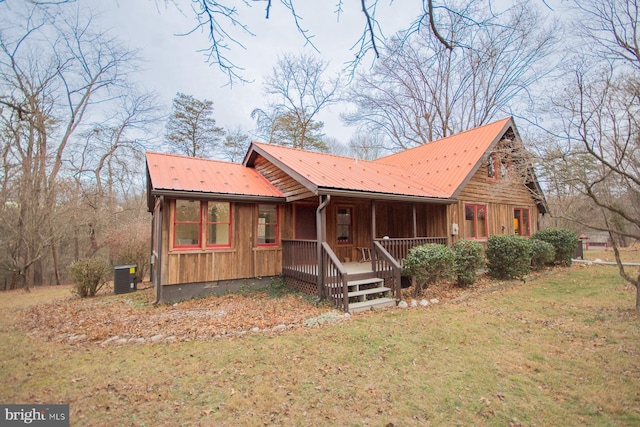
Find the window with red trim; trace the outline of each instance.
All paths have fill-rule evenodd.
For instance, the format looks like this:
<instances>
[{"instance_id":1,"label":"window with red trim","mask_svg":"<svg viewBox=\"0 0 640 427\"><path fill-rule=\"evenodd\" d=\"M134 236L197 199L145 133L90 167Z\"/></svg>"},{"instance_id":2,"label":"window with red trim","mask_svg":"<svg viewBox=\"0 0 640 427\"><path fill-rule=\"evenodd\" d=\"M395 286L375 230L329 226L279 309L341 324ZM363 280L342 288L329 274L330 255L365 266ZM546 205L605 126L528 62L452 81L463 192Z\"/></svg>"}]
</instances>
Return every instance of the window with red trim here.
<instances>
[{"instance_id":1,"label":"window with red trim","mask_svg":"<svg viewBox=\"0 0 640 427\"><path fill-rule=\"evenodd\" d=\"M278 243L279 217L278 206L274 204L259 204L258 222L257 226L258 246L262 246L277 245Z\"/></svg>"},{"instance_id":2,"label":"window with red trim","mask_svg":"<svg viewBox=\"0 0 640 427\"><path fill-rule=\"evenodd\" d=\"M465 238L474 239L481 239L487 237L487 209L486 205L476 204L465 204Z\"/></svg>"},{"instance_id":3,"label":"window with red trim","mask_svg":"<svg viewBox=\"0 0 640 427\"><path fill-rule=\"evenodd\" d=\"M200 248L201 224L201 205L200 201L192 200L175 200L174 230L174 247L181 248Z\"/></svg>"},{"instance_id":4,"label":"window with red trim","mask_svg":"<svg viewBox=\"0 0 640 427\"><path fill-rule=\"evenodd\" d=\"M523 208L514 208L514 228L515 234L521 236L526 237L530 236L530 220L529 209Z\"/></svg>"},{"instance_id":5,"label":"window with red trim","mask_svg":"<svg viewBox=\"0 0 640 427\"><path fill-rule=\"evenodd\" d=\"M342 244L352 243L352 207L337 207L337 239L338 243L344 243Z\"/></svg>"},{"instance_id":6,"label":"window with red trim","mask_svg":"<svg viewBox=\"0 0 640 427\"><path fill-rule=\"evenodd\" d=\"M177 249L199 249L231 246L231 204L227 202L220 202L177 199L175 203L174 220L174 234L173 247Z\"/></svg>"},{"instance_id":7,"label":"window with red trim","mask_svg":"<svg viewBox=\"0 0 640 427\"><path fill-rule=\"evenodd\" d=\"M205 202L207 206L206 218L207 232L207 247L227 247L231 246L231 204L228 202L216 202L211 201Z\"/></svg>"}]
</instances>

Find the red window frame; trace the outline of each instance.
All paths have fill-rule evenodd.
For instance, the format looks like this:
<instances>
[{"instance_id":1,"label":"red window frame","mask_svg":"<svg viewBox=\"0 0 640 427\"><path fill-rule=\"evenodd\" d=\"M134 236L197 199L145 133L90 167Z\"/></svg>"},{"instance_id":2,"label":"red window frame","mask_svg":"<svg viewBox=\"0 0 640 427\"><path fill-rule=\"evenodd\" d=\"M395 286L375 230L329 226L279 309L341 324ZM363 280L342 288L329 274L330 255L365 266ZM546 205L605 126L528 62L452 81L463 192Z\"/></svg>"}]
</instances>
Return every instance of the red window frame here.
<instances>
[{"instance_id":1,"label":"red window frame","mask_svg":"<svg viewBox=\"0 0 640 427\"><path fill-rule=\"evenodd\" d=\"M203 216L204 216L206 240L205 240L207 248L230 248L232 239L232 223L233 205L231 202L217 201L203 201ZM209 221L209 203L223 203L228 205L228 221ZM209 225L227 225L227 236L228 238L226 243L209 243Z\"/></svg>"},{"instance_id":2,"label":"red window frame","mask_svg":"<svg viewBox=\"0 0 640 427\"><path fill-rule=\"evenodd\" d=\"M269 246L279 246L279 216L280 218L279 210L279 206L276 204L259 204L258 206L257 233L256 233L258 241L256 245L262 247ZM265 206L275 207L275 223L263 222L265 223L260 223L261 216L260 215L260 208ZM260 227L265 227L264 237L266 240L266 229L270 226L275 226L275 237L274 242L267 242L260 243Z\"/></svg>"},{"instance_id":3,"label":"red window frame","mask_svg":"<svg viewBox=\"0 0 640 427\"><path fill-rule=\"evenodd\" d=\"M530 209L526 208L514 208L514 230L515 234L524 237L530 237L531 233L531 222ZM523 218L526 211L526 222ZM523 226L527 228L523 229Z\"/></svg>"},{"instance_id":4,"label":"red window frame","mask_svg":"<svg viewBox=\"0 0 640 427\"><path fill-rule=\"evenodd\" d=\"M336 239L338 244L353 244L353 206L336 206ZM348 224L341 224L339 219L341 214L340 210L345 210L348 214L349 221ZM345 225L347 226L348 234L345 239L341 239L340 233L341 227L344 227Z\"/></svg>"},{"instance_id":5,"label":"red window frame","mask_svg":"<svg viewBox=\"0 0 640 427\"><path fill-rule=\"evenodd\" d=\"M464 235L466 239L479 240L488 238L488 214L487 205L483 204L464 204L465 228L465 233ZM478 235L478 211L484 208L484 235ZM467 219L467 210L468 208L472 210L473 214L473 226L472 233L469 233Z\"/></svg>"},{"instance_id":6,"label":"red window frame","mask_svg":"<svg viewBox=\"0 0 640 427\"><path fill-rule=\"evenodd\" d=\"M173 247L176 249L197 249L201 248L202 240L202 206L200 201L192 201L184 199L178 199L174 200L173 207ZM198 224L198 242L195 244L179 244L176 233L179 225L184 225L193 224ZM191 203L198 203L198 210L199 214L198 221L178 221L178 202L182 202L180 201L185 201Z\"/></svg>"},{"instance_id":7,"label":"red window frame","mask_svg":"<svg viewBox=\"0 0 640 427\"><path fill-rule=\"evenodd\" d=\"M178 221L178 202L183 201L192 202L187 199L177 199L173 201L173 249L180 250L209 249L230 248L232 240L232 225L233 205L231 202L217 201L192 201L198 204L199 214L198 221ZM179 244L176 233L177 229L180 224L198 224L198 242L195 244ZM209 203L227 203L229 211L228 221L220 222L209 222L208 211ZM209 226L212 224L226 224L228 227L228 241L222 244L209 244Z\"/></svg>"}]
</instances>

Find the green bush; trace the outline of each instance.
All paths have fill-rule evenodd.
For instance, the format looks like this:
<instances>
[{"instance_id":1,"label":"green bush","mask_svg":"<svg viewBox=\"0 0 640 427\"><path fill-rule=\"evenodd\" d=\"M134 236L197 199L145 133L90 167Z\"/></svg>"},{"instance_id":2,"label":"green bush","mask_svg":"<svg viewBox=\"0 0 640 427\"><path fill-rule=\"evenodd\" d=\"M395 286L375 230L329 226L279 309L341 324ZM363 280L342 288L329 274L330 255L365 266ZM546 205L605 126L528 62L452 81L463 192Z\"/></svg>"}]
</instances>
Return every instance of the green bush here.
<instances>
[{"instance_id":1,"label":"green bush","mask_svg":"<svg viewBox=\"0 0 640 427\"><path fill-rule=\"evenodd\" d=\"M529 240L523 237L514 235L495 235L488 238L486 254L488 262L488 272L491 277L501 279L507 279L522 278L530 272L531 264L531 253Z\"/></svg>"},{"instance_id":2,"label":"green bush","mask_svg":"<svg viewBox=\"0 0 640 427\"><path fill-rule=\"evenodd\" d=\"M404 260L404 270L405 274L411 276L415 285L414 293L418 296L422 290L423 285L428 286L445 279L450 279L453 274L455 262L455 256L452 249L440 244L427 244L419 246L413 247Z\"/></svg>"},{"instance_id":3,"label":"green bush","mask_svg":"<svg viewBox=\"0 0 640 427\"><path fill-rule=\"evenodd\" d=\"M72 291L81 297L93 297L104 285L111 274L111 266L107 261L101 258L89 258L72 262L69 267L69 271L74 279L74 283Z\"/></svg>"},{"instance_id":4,"label":"green bush","mask_svg":"<svg viewBox=\"0 0 640 427\"><path fill-rule=\"evenodd\" d=\"M484 267L485 263L483 253L483 247L479 242L466 240L459 240L453 245L453 249L455 256L455 272L457 279L457 285L461 287L466 287L472 285L476 280L476 274L477 270Z\"/></svg>"},{"instance_id":5,"label":"green bush","mask_svg":"<svg viewBox=\"0 0 640 427\"><path fill-rule=\"evenodd\" d=\"M545 241L537 239L530 239L531 255L531 265L534 270L540 270L546 265L552 264L555 259L555 249L553 245Z\"/></svg>"},{"instance_id":6,"label":"green bush","mask_svg":"<svg viewBox=\"0 0 640 427\"><path fill-rule=\"evenodd\" d=\"M578 244L579 240L576 234L569 230L558 228L541 229L530 238L544 241L551 244L555 249L555 262L561 265L570 266L573 255Z\"/></svg>"}]
</instances>

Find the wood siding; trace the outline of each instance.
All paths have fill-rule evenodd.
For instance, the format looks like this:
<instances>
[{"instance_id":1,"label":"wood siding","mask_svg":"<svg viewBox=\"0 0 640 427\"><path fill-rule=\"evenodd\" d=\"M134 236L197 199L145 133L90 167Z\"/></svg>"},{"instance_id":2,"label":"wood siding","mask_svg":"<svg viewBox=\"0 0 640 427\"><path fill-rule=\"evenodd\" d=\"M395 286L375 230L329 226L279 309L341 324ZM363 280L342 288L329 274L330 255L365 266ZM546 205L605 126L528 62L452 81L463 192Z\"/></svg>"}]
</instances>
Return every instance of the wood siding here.
<instances>
[{"instance_id":1,"label":"wood siding","mask_svg":"<svg viewBox=\"0 0 640 427\"><path fill-rule=\"evenodd\" d=\"M222 280L250 278L277 275L281 273L281 246L258 246L255 234L257 226L258 204L252 203L232 203L232 239L231 248L198 250L179 250L173 249L172 233L174 213L172 200L166 200L164 208L162 274L162 285L201 282L210 282ZM280 239L282 234L282 225L287 223L287 209L280 205Z\"/></svg>"},{"instance_id":2,"label":"wood siding","mask_svg":"<svg viewBox=\"0 0 640 427\"><path fill-rule=\"evenodd\" d=\"M271 163L262 156L258 156L255 161L254 165L255 169L282 192L286 196L288 201L292 201L302 199L313 196L312 192L276 166Z\"/></svg>"},{"instance_id":3,"label":"wood siding","mask_svg":"<svg viewBox=\"0 0 640 427\"><path fill-rule=\"evenodd\" d=\"M465 219L464 207L466 203L487 205L487 226L488 236L499 234L515 234L513 219L514 208L522 208L529 209L530 215L530 234L537 232L537 221L539 213L536 203L530 192L522 182L519 176L502 179L487 179L487 166L485 162L469 181L458 197L458 203L450 206L449 211L451 222L459 224L459 234L452 240L457 241L465 236Z\"/></svg>"}]
</instances>

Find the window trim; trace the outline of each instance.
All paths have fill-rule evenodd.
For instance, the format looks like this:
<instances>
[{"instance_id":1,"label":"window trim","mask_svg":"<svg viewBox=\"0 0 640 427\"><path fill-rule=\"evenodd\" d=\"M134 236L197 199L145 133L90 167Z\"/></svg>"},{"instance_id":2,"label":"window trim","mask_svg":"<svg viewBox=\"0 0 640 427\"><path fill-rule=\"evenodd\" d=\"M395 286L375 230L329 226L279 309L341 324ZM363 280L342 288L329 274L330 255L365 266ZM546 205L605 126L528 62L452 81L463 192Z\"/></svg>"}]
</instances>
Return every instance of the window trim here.
<instances>
[{"instance_id":1,"label":"window trim","mask_svg":"<svg viewBox=\"0 0 640 427\"><path fill-rule=\"evenodd\" d=\"M489 233L488 226L489 228L488 213L488 205L483 203L464 203L464 213L463 213L465 220L464 219L465 229L464 238L471 240L487 240ZM485 224L485 236L478 236L477 217L477 208L482 206L485 210L485 216L484 220ZM466 212L466 207L473 207L473 236L471 237L467 236L467 232L466 227L467 227Z\"/></svg>"},{"instance_id":2,"label":"window trim","mask_svg":"<svg viewBox=\"0 0 640 427\"><path fill-rule=\"evenodd\" d=\"M205 250L227 250L232 248L233 218L233 209L234 203L222 200L197 200L182 198L172 200L172 224L173 230L171 230L172 240L172 244L170 250L182 251ZM198 224L199 230L198 234L199 238L198 244L184 245L177 244L176 233L176 224ZM177 221L177 204L179 200L199 202L199 221ZM208 202L221 203L227 203L229 206L229 222L208 222ZM209 224L228 224L228 242L225 244L208 244Z\"/></svg>"},{"instance_id":3,"label":"window trim","mask_svg":"<svg viewBox=\"0 0 640 427\"><path fill-rule=\"evenodd\" d=\"M353 245L353 214L354 210L353 206L345 205L336 205L336 241L338 245ZM338 217L340 209L347 209L349 213L349 222L348 226L349 234L347 240L339 240L338 231L340 225L338 221Z\"/></svg>"},{"instance_id":4,"label":"window trim","mask_svg":"<svg viewBox=\"0 0 640 427\"><path fill-rule=\"evenodd\" d=\"M258 203L258 213L256 221L256 247L275 247L279 246L280 242L280 205L273 203ZM271 243L260 243L258 229L262 225L259 223L260 217L260 206L275 206L276 210L276 223L264 223L265 227L269 225L275 225L275 242Z\"/></svg>"},{"instance_id":5,"label":"window trim","mask_svg":"<svg viewBox=\"0 0 640 427\"><path fill-rule=\"evenodd\" d=\"M530 208L517 207L513 209L514 215L514 221L516 218L516 211L520 212L519 216L517 217L518 221L518 228L517 230L514 223L514 233L522 237L531 237L531 212ZM526 228L528 232L527 234L521 234L522 228L522 224L525 222L522 220L523 212L527 210L527 217L528 219Z\"/></svg>"},{"instance_id":6,"label":"window trim","mask_svg":"<svg viewBox=\"0 0 640 427\"><path fill-rule=\"evenodd\" d=\"M173 206L173 228L172 232L173 238L173 243L172 248L178 250L186 250L201 249L202 243L202 203L199 201L194 201L199 203L199 222L191 221L178 221L177 216L177 207L178 201L182 200L187 201L192 201L189 199L175 199L172 204ZM198 244L188 244L182 245L177 243L177 236L176 236L178 224L198 224Z\"/></svg>"},{"instance_id":7,"label":"window trim","mask_svg":"<svg viewBox=\"0 0 640 427\"><path fill-rule=\"evenodd\" d=\"M202 205L203 215L203 221L205 230L204 235L205 248L210 249L227 249L231 248L232 244L233 220L233 203L225 201L217 200L209 200L205 201L201 201ZM208 213L208 205L210 202L219 203L227 203L229 206L229 218L228 222L209 222ZM223 244L209 244L209 224L228 224L228 239L227 243Z\"/></svg>"}]
</instances>

